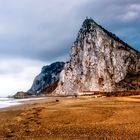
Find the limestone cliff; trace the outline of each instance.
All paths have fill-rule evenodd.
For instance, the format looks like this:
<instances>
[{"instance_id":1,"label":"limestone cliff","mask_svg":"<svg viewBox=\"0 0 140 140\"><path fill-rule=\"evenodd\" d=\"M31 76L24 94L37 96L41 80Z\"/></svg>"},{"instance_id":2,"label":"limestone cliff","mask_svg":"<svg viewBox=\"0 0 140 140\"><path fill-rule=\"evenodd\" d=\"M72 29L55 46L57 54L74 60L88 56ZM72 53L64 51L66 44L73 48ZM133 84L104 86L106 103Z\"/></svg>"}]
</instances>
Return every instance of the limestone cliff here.
<instances>
[{"instance_id":1,"label":"limestone cliff","mask_svg":"<svg viewBox=\"0 0 140 140\"><path fill-rule=\"evenodd\" d=\"M60 94L69 95L78 94L82 94L86 92L97 91L105 92L120 91L127 90L136 89L140 88L140 53L121 40L113 34L109 32L95 22L91 19L86 19L83 23L82 27L79 32L78 36L71 49L69 62L66 63L60 75L58 86L53 94ZM130 77L135 77L134 81L129 79L134 79Z\"/></svg>"},{"instance_id":2,"label":"limestone cliff","mask_svg":"<svg viewBox=\"0 0 140 140\"><path fill-rule=\"evenodd\" d=\"M58 82L59 78L59 75L62 70L64 66L64 62L56 62L48 66L44 66L42 69L40 74L36 76L33 82L32 86L30 90L28 90L28 94L40 94L40 92L41 92L48 89L49 88L50 90L50 87L52 92L56 86L55 87L54 85L52 90L52 85L57 82Z\"/></svg>"}]
</instances>

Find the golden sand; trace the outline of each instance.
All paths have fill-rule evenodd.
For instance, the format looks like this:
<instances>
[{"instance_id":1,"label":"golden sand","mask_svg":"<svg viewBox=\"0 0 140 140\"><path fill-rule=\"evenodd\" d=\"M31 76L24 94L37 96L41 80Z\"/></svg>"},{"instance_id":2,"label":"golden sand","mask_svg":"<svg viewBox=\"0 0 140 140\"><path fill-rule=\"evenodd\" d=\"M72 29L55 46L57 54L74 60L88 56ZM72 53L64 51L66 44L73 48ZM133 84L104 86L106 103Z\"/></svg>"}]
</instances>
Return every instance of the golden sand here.
<instances>
[{"instance_id":1,"label":"golden sand","mask_svg":"<svg viewBox=\"0 0 140 140\"><path fill-rule=\"evenodd\" d=\"M95 98L92 96L87 96L83 97L46 97L46 98L34 101L29 101L22 105L21 105L0 110L0 140L140 140L140 100L139 96L127 97L105 97Z\"/></svg>"}]
</instances>

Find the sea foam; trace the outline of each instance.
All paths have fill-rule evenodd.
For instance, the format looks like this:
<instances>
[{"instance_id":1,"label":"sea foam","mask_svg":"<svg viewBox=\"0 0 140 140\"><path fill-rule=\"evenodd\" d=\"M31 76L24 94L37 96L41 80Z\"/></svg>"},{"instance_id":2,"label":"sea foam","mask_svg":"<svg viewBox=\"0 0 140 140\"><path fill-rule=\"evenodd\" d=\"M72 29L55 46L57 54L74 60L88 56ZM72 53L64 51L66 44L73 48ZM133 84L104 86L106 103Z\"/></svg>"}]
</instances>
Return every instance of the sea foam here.
<instances>
[{"instance_id":1,"label":"sea foam","mask_svg":"<svg viewBox=\"0 0 140 140\"><path fill-rule=\"evenodd\" d=\"M0 98L0 108L11 107L9 106L17 105L22 104L18 102L14 99L10 98Z\"/></svg>"}]
</instances>

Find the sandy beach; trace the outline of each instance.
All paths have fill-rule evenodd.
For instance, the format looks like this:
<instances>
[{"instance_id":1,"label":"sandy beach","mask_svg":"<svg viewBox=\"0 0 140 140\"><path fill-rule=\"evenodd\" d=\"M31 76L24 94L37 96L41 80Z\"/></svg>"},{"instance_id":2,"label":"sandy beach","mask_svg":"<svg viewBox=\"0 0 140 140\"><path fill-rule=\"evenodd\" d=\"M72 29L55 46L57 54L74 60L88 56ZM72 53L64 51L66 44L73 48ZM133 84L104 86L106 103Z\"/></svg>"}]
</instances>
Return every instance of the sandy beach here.
<instances>
[{"instance_id":1,"label":"sandy beach","mask_svg":"<svg viewBox=\"0 0 140 140\"><path fill-rule=\"evenodd\" d=\"M124 97L106 97L96 98L93 96L82 96L77 98L73 97L45 97L38 100L32 101L27 101L20 105L7 108L0 109L0 140L139 140L140 138L140 96Z\"/></svg>"}]
</instances>

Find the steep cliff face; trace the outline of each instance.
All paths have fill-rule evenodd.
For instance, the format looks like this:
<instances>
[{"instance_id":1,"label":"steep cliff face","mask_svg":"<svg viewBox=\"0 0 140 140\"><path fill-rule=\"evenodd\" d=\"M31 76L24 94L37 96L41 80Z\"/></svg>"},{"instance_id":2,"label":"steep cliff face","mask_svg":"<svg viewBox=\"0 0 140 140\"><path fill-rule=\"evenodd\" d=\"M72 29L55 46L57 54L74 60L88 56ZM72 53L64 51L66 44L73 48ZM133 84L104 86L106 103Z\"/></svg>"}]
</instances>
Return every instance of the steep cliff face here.
<instances>
[{"instance_id":1,"label":"steep cliff face","mask_svg":"<svg viewBox=\"0 0 140 140\"><path fill-rule=\"evenodd\" d=\"M127 82L127 78L131 75L131 77L135 76L136 84L132 86L136 89L140 88L139 78L140 66L140 53L132 48L117 37L100 26L91 19L86 19L83 24L78 34L78 36L71 49L69 62L66 63L60 75L60 79L57 87L54 94L62 94L69 95L78 94L82 94L89 91L93 91L110 92L115 91L126 90L131 89L132 85L132 81Z\"/></svg>"},{"instance_id":2,"label":"steep cliff face","mask_svg":"<svg viewBox=\"0 0 140 140\"><path fill-rule=\"evenodd\" d=\"M28 93L31 94L38 94L42 91L47 90L48 86L50 89L50 86L57 82L58 82L59 78L59 75L62 70L64 66L64 62L58 62L54 63L48 66L44 66L42 69L40 74L36 76L33 82L33 84L30 90L28 90ZM52 91L53 91L52 87L51 90Z\"/></svg>"}]
</instances>

